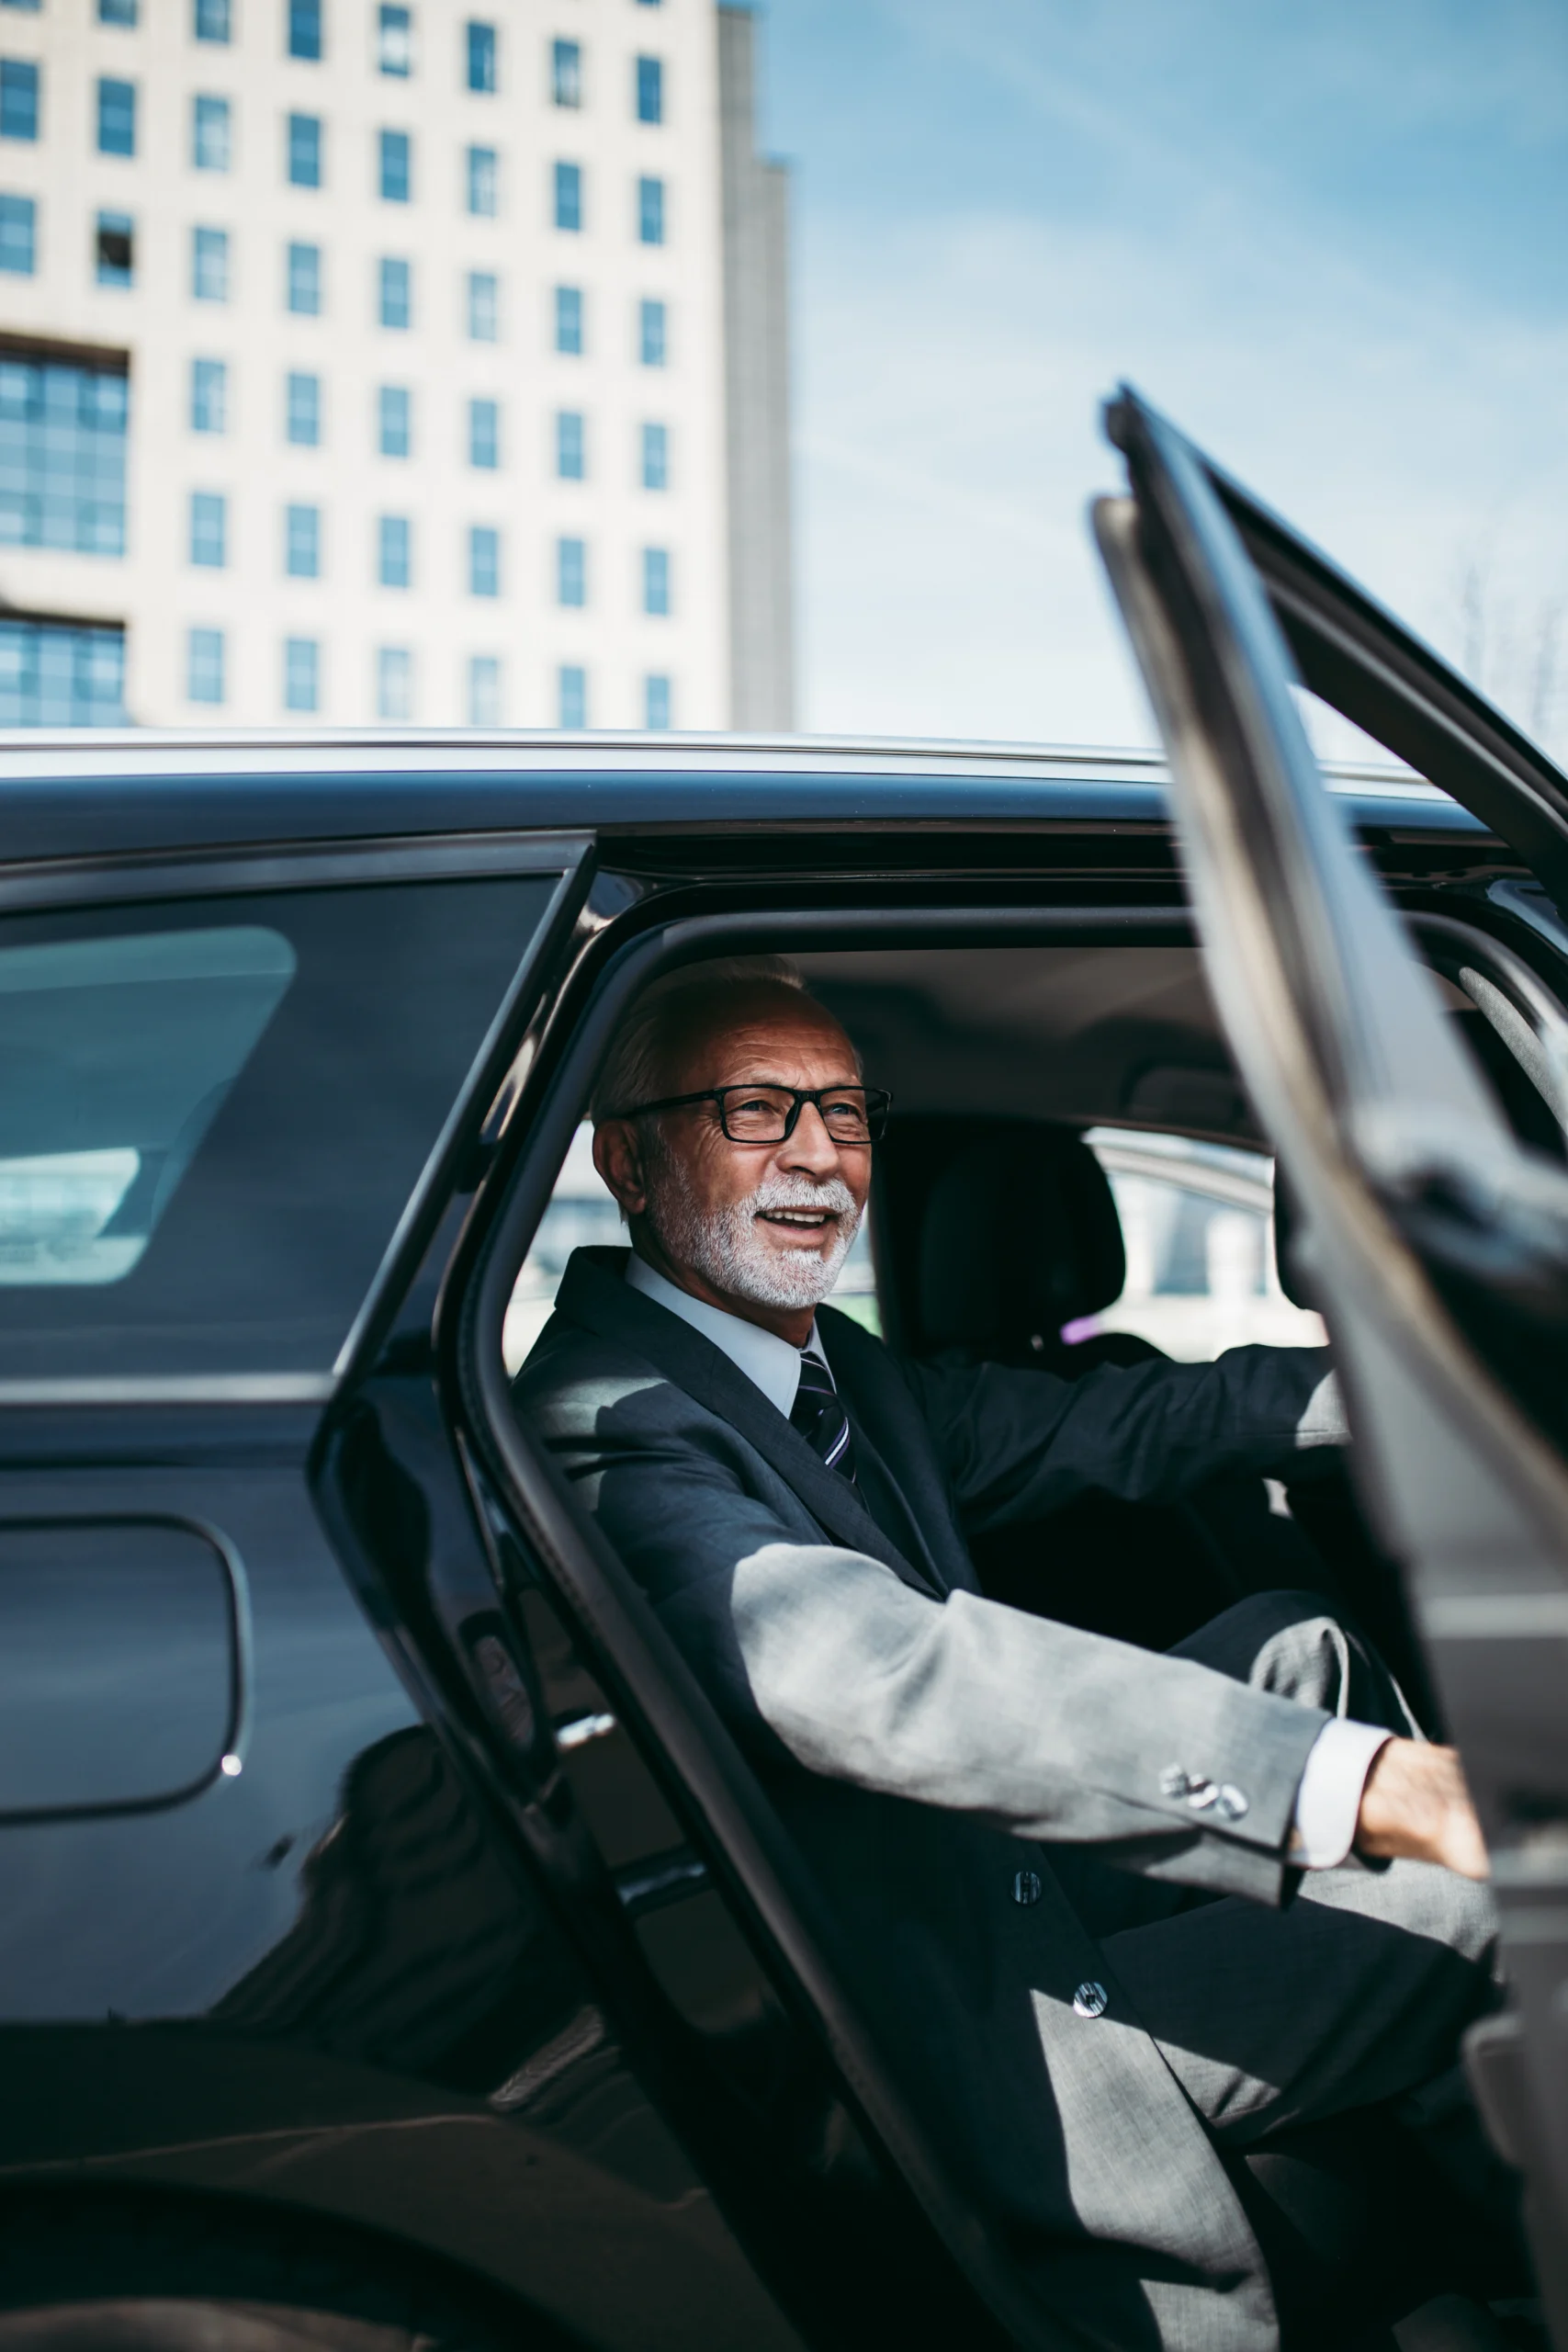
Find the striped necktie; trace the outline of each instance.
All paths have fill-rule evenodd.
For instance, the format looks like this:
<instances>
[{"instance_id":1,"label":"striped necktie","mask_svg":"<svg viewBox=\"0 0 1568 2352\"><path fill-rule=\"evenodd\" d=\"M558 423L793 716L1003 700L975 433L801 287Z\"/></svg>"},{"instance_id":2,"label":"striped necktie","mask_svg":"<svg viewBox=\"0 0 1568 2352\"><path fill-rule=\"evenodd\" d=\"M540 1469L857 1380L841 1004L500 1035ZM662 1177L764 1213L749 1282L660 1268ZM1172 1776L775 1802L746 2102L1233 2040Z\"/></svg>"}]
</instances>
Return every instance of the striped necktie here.
<instances>
[{"instance_id":1,"label":"striped necktie","mask_svg":"<svg viewBox=\"0 0 1568 2352\"><path fill-rule=\"evenodd\" d=\"M790 1416L792 1425L804 1436L827 1466L835 1469L854 1484L855 1469L849 1419L825 1361L802 1351L799 1385Z\"/></svg>"}]
</instances>

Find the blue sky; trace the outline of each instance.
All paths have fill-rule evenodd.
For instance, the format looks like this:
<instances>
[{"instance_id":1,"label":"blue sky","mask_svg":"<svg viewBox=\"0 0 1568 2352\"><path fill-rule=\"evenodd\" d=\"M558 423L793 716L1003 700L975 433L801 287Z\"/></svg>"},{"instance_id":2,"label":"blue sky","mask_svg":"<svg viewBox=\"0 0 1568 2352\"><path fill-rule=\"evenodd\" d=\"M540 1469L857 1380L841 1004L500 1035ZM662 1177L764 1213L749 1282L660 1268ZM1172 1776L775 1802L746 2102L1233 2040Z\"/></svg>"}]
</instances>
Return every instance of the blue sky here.
<instances>
[{"instance_id":1,"label":"blue sky","mask_svg":"<svg viewBox=\"0 0 1568 2352\"><path fill-rule=\"evenodd\" d=\"M1083 509L1117 475L1097 427L1100 397L1128 376L1247 481L1561 747L1568 729L1568 10L1553 0L772 0L762 21L766 140L793 164L801 724L815 729L1128 743L1152 731L1089 549Z\"/></svg>"}]
</instances>

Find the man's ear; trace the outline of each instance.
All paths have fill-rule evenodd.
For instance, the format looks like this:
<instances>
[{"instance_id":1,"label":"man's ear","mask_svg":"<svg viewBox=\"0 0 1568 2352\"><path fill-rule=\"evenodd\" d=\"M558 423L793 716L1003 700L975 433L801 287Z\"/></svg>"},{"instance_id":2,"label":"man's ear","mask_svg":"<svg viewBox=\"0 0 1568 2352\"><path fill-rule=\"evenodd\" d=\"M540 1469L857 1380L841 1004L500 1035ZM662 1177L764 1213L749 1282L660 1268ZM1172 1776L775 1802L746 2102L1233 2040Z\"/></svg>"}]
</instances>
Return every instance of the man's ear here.
<instances>
[{"instance_id":1,"label":"man's ear","mask_svg":"<svg viewBox=\"0 0 1568 2352\"><path fill-rule=\"evenodd\" d=\"M644 1215L647 1205L646 1167L641 1139L634 1121L610 1118L595 1127L592 1153L595 1168L627 1219Z\"/></svg>"}]
</instances>

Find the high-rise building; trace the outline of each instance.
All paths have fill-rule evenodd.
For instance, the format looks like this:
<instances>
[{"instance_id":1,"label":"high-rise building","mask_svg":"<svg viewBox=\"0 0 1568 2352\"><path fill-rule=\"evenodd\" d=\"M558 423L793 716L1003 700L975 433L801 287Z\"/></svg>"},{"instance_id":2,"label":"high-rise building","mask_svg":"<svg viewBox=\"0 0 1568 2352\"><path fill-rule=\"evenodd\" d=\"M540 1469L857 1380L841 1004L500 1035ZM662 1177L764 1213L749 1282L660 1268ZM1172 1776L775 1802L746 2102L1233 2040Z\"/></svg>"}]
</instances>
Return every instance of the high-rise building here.
<instances>
[{"instance_id":1,"label":"high-rise building","mask_svg":"<svg viewBox=\"0 0 1568 2352\"><path fill-rule=\"evenodd\" d=\"M654 727L787 726L791 703L784 210L779 171L755 155L750 16L699 0L0 0L0 724L287 722Z\"/></svg>"}]
</instances>

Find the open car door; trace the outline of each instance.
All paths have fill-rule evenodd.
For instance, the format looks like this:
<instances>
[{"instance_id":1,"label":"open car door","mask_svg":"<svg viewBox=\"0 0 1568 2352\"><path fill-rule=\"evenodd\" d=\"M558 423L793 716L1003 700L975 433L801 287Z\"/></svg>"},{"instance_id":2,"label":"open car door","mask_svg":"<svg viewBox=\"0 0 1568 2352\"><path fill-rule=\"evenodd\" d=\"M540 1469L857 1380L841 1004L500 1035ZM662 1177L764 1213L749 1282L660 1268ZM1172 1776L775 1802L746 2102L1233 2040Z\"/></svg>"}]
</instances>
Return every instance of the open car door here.
<instances>
[{"instance_id":1,"label":"open car door","mask_svg":"<svg viewBox=\"0 0 1568 2352\"><path fill-rule=\"evenodd\" d=\"M1554 2342L1568 2346L1568 1165L1518 1141L1460 1035L1435 973L1332 802L1310 746L1294 691L1303 684L1482 819L1535 877L1495 888L1478 914L1499 940L1501 958L1469 991L1561 1121L1568 1100L1559 973L1568 973L1568 782L1513 729L1339 572L1242 492L1133 392L1124 390L1108 409L1108 431L1127 459L1130 494L1096 504L1095 531L1173 763L1175 814L1213 991L1239 1067L1297 1205L1301 1263L1329 1321L1355 1432L1355 1476L1380 1535L1400 1564L1450 1736L1459 1744L1489 1845L1510 1988L1508 2010L1472 2032L1467 2062L1492 2136L1524 2174L1532 2241Z\"/></svg>"}]
</instances>

